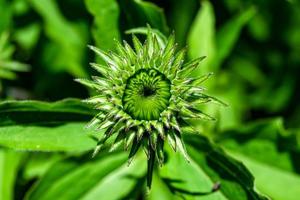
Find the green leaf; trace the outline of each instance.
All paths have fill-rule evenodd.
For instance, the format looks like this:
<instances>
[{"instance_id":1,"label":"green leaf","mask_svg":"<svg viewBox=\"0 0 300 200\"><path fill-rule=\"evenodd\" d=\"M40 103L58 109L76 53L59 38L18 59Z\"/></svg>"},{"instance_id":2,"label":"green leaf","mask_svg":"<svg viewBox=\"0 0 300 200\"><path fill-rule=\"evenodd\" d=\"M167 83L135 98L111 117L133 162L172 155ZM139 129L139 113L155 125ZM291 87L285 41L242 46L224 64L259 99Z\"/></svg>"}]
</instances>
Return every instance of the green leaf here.
<instances>
[{"instance_id":1,"label":"green leaf","mask_svg":"<svg viewBox=\"0 0 300 200\"><path fill-rule=\"evenodd\" d=\"M169 5L167 15L168 19L168 23L174 30L176 34L176 40L182 47L186 42L187 34L189 30L190 26L193 21L194 16L197 12L199 6L198 5L198 1L183 1L174 0L170 0L170 7Z\"/></svg>"},{"instance_id":2,"label":"green leaf","mask_svg":"<svg viewBox=\"0 0 300 200\"><path fill-rule=\"evenodd\" d=\"M28 69L30 69L28 65L21 63L20 63L16 61L0 61L0 67L5 70L17 71L18 72L25 72L30 70Z\"/></svg>"},{"instance_id":3,"label":"green leaf","mask_svg":"<svg viewBox=\"0 0 300 200\"><path fill-rule=\"evenodd\" d=\"M28 51L32 51L35 46L36 46L40 36L41 30L41 25L40 25L37 23L31 23L31 24L23 28L21 28L15 31L13 37L18 43L18 44L22 46L22 49L24 49Z\"/></svg>"},{"instance_id":4,"label":"green leaf","mask_svg":"<svg viewBox=\"0 0 300 200\"><path fill-rule=\"evenodd\" d=\"M45 30L47 36L51 41L47 47L48 48L45 52L45 57L52 56L48 61L44 63L52 63L47 65L48 69L54 71L66 71L77 77L82 77L86 76L86 71L82 68L83 64L84 54L86 50L87 38L87 33L82 31L86 30L85 27L79 27L65 19L54 0L43 1L37 0L30 0L31 5L35 10L42 18L44 22ZM52 50L50 55L49 50Z\"/></svg>"},{"instance_id":5,"label":"green leaf","mask_svg":"<svg viewBox=\"0 0 300 200\"><path fill-rule=\"evenodd\" d=\"M145 177L146 169L146 158L140 154L139 154L133 162L128 167L125 163L119 168L110 174L109 174L102 180L98 182L95 186L91 188L92 189L81 198L84 200L92 200L96 199L100 196L105 197L105 200L126 199L132 199L137 196L135 193L141 192L144 188ZM101 168L98 170L102 170Z\"/></svg>"},{"instance_id":6,"label":"green leaf","mask_svg":"<svg viewBox=\"0 0 300 200\"><path fill-rule=\"evenodd\" d=\"M230 155L231 155L237 159L241 160L249 169L253 173L256 178L256 184L258 189L268 196L273 199L280 200L293 200L300 195L299 187L300 183L300 176L280 169L268 164L256 161L255 158L251 158L243 155L239 153L229 151Z\"/></svg>"},{"instance_id":7,"label":"green leaf","mask_svg":"<svg viewBox=\"0 0 300 200\"><path fill-rule=\"evenodd\" d=\"M128 28L140 27L144 27L146 24L150 24L151 27L157 29L163 33L168 33L168 28L163 10L159 7L151 2L139 0L122 0L124 1L119 1L121 7L124 12L125 13L124 18L129 26Z\"/></svg>"},{"instance_id":8,"label":"green leaf","mask_svg":"<svg viewBox=\"0 0 300 200\"><path fill-rule=\"evenodd\" d=\"M96 141L90 136L96 132L89 129L89 130L84 127L86 123L68 123L68 124L51 127L35 126L34 125L28 126L17 125L0 127L0 146L11 148L16 150L37 151L59 151L68 152L66 151L75 152L87 151L96 147Z\"/></svg>"},{"instance_id":9,"label":"green leaf","mask_svg":"<svg viewBox=\"0 0 300 200\"><path fill-rule=\"evenodd\" d=\"M0 149L0 199L7 200L11 200L15 199L14 196L14 188L17 177L20 161L22 157L22 153L18 153L8 150Z\"/></svg>"},{"instance_id":10,"label":"green leaf","mask_svg":"<svg viewBox=\"0 0 300 200\"><path fill-rule=\"evenodd\" d=\"M96 146L96 142L91 136L96 134L96 131L85 128L86 121L91 119L97 113L88 105L83 103L77 99L66 99L64 100L50 103L37 101L5 101L0 103L0 146L2 146L19 150L40 151L72 151L70 152L87 151L92 149Z\"/></svg>"},{"instance_id":11,"label":"green leaf","mask_svg":"<svg viewBox=\"0 0 300 200\"><path fill-rule=\"evenodd\" d=\"M36 101L31 100L23 101L6 101L0 102L0 126L10 125L39 124L46 124L61 123L79 121L86 121L92 118L96 114L94 110L88 105L83 103L78 99L65 99L60 101L50 103L46 102Z\"/></svg>"},{"instance_id":12,"label":"green leaf","mask_svg":"<svg viewBox=\"0 0 300 200\"><path fill-rule=\"evenodd\" d=\"M0 0L0 30L0 34L5 31L9 28L10 28L12 20L12 7L10 3L8 1L4 0Z\"/></svg>"},{"instance_id":13,"label":"green leaf","mask_svg":"<svg viewBox=\"0 0 300 200\"><path fill-rule=\"evenodd\" d=\"M261 120L238 128L237 130L232 130L224 132L219 138L219 143L224 146L229 154L240 160L246 165L256 178L256 185L259 190L273 199L280 200L293 200L295 197L300 195L299 187L300 183L300 176L296 172L300 165L296 163L299 158L299 154L295 154L294 149L290 149L292 143L291 143L286 140L282 140L287 133L284 129L282 119L278 118L273 119Z\"/></svg>"},{"instance_id":14,"label":"green leaf","mask_svg":"<svg viewBox=\"0 0 300 200\"><path fill-rule=\"evenodd\" d=\"M119 7L117 1L113 0L85 0L85 3L88 10L93 16L94 18L94 23L92 29L93 37L96 42L96 46L102 49L103 50L111 50L115 48L115 46L114 39L119 40L120 40L119 24L118 25L119 19Z\"/></svg>"},{"instance_id":15,"label":"green leaf","mask_svg":"<svg viewBox=\"0 0 300 200\"><path fill-rule=\"evenodd\" d=\"M186 162L183 156L179 154L170 153L168 161L161 169L159 173L162 180L160 184L165 183L163 187L167 187L174 196L175 199L179 197L184 199L203 200L218 199L223 200L233 199L237 200L254 199L260 200L261 199L267 199L255 191L254 186L254 178L245 167L243 164L235 160L222 151L222 150L211 144L209 140L202 136L196 135L184 134L187 150L190 157L190 163Z\"/></svg>"},{"instance_id":16,"label":"green leaf","mask_svg":"<svg viewBox=\"0 0 300 200\"><path fill-rule=\"evenodd\" d=\"M189 50L188 54L191 59L195 59L203 56L207 56L207 58L201 62L201 67L196 70L193 74L195 75L199 74L200 70L203 72L210 72L215 70L211 64L215 58L216 49L215 48L215 18L214 14L213 7L210 2L205 0L201 2L201 7L191 27L188 37L187 42Z\"/></svg>"},{"instance_id":17,"label":"green leaf","mask_svg":"<svg viewBox=\"0 0 300 200\"><path fill-rule=\"evenodd\" d=\"M58 153L54 153L50 154L47 152L31 152L29 153L28 153L24 160L26 161L23 163L22 172L22 177L25 180L29 181L37 178L41 178L48 170L52 165L56 163L60 160L64 159L65 155Z\"/></svg>"},{"instance_id":18,"label":"green leaf","mask_svg":"<svg viewBox=\"0 0 300 200\"><path fill-rule=\"evenodd\" d=\"M148 196L147 195L147 200L175 200L175 198L171 191L169 191L169 189L161 178L158 173L154 173L153 176L153 182L151 188L151 190Z\"/></svg>"},{"instance_id":19,"label":"green leaf","mask_svg":"<svg viewBox=\"0 0 300 200\"><path fill-rule=\"evenodd\" d=\"M126 153L103 153L95 159L90 159L90 157L74 158L70 158L56 163L35 186L27 195L27 200L33 200L37 199L39 200L54 199L59 197L65 200L74 200L79 199L92 200L103 196L107 200L123 199L122 197L132 188L136 180L135 178L144 174L145 170L145 165L143 159L133 163L130 167L127 167L125 163L127 157Z\"/></svg>"},{"instance_id":20,"label":"green leaf","mask_svg":"<svg viewBox=\"0 0 300 200\"><path fill-rule=\"evenodd\" d=\"M15 73L7 70L3 69L0 68L0 78L3 79L13 80L17 78L15 77L17 77Z\"/></svg>"},{"instance_id":21,"label":"green leaf","mask_svg":"<svg viewBox=\"0 0 300 200\"><path fill-rule=\"evenodd\" d=\"M148 22L156 28L157 28L163 32L164 33L165 33L169 30L168 29L166 21L163 10L154 4L150 2L146 1L138 0L134 0L134 1L137 6L139 10L145 17L147 22Z\"/></svg>"},{"instance_id":22,"label":"green leaf","mask_svg":"<svg viewBox=\"0 0 300 200\"><path fill-rule=\"evenodd\" d=\"M217 59L216 65L220 65L229 54L230 54L238 39L241 31L242 29L250 20L256 13L256 9L253 7L251 7L243 11L238 15L232 19L231 19L221 27L218 31L216 37L217 55Z\"/></svg>"}]
</instances>

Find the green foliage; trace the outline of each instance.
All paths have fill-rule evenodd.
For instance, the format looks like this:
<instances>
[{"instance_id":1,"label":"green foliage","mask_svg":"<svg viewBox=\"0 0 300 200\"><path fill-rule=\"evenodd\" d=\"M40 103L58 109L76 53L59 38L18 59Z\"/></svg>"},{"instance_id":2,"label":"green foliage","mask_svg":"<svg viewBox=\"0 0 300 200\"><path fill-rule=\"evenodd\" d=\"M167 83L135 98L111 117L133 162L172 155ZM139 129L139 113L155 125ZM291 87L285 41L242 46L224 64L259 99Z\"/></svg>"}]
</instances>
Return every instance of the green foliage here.
<instances>
[{"instance_id":1,"label":"green foliage","mask_svg":"<svg viewBox=\"0 0 300 200\"><path fill-rule=\"evenodd\" d=\"M258 121L239 128L239 130L235 130L227 131L220 136L219 141L230 153L234 157L242 161L251 171L255 176L258 189L269 196L274 199L288 199L292 200L300 194L298 187L300 183L299 168L300 167L296 160L298 159L296 155L300 152L295 149L290 149L291 145L285 140L281 138L288 137L292 134L287 132L289 131L284 130L281 119L270 119L268 120ZM286 193L282 193L281 190L285 185L289 185L289 187L285 189ZM272 181L270 181L270 177L272 177Z\"/></svg>"},{"instance_id":2,"label":"green foliage","mask_svg":"<svg viewBox=\"0 0 300 200\"><path fill-rule=\"evenodd\" d=\"M120 38L120 31L118 27L119 10L119 6L115 0L86 0L85 2L88 10L94 17L94 22L92 31L94 40L95 40L97 47L98 47L104 50L110 50L114 49L114 39L119 40Z\"/></svg>"},{"instance_id":3,"label":"green foliage","mask_svg":"<svg viewBox=\"0 0 300 200\"><path fill-rule=\"evenodd\" d=\"M49 38L54 43L50 43L46 46L46 50L48 61L54 60L54 65L50 69L59 71L64 69L75 76L85 76L85 71L81 66L83 62L82 57L83 50L86 46L87 41L86 36L87 33L83 31L86 25L74 25L66 20L59 11L56 4L53 0L42 2L38 0L30 0L30 2L33 7L41 16L45 25L45 29L46 33ZM64 58L68 58L67 60Z\"/></svg>"},{"instance_id":4,"label":"green foliage","mask_svg":"<svg viewBox=\"0 0 300 200\"><path fill-rule=\"evenodd\" d=\"M300 180L300 125L299 83L300 49L300 5L298 1L266 0L226 0L222 1L202 0L67 0L63 1L53 0L0 0L0 193L0 200L25 199L103 199L107 200L132 199L165 200L225 199L236 200L257 199L298 200ZM147 25L151 27L158 40L158 46L163 47L167 36L175 32L174 43L178 43L178 49L186 47L186 56L180 55L188 62L190 67L183 74L190 78L206 79L215 73L199 90L207 89L207 102L216 104L197 105L197 109L217 118L215 122L200 120L189 120L182 130L182 138L169 137L172 147L179 139L185 143L185 149L180 141L175 153L165 142L157 156L165 158L162 166L154 162L153 156L149 161L153 177L151 191L147 186L147 160L142 149L137 152L130 165L126 162L128 153L122 153L124 147L116 135L109 139L97 156L92 159L92 152L105 131L87 129L86 124L99 112L96 108L80 101L91 95L102 95L104 91L89 91L73 80L81 77L89 84L88 77L94 77L96 70L88 68L88 63L101 62L86 46L91 45L107 51L117 52L116 41L126 40L131 47L141 48L137 40L130 40L133 33L143 44L148 31ZM178 152L186 149L189 162ZM117 75L110 73L106 76L117 79L123 74ZM152 147L157 137L153 133L150 140ZM132 137L128 135L124 146L130 144ZM115 140L114 153L108 152ZM101 73L105 71L102 67L95 68ZM126 58L133 55L127 50ZM192 124L194 129L185 127ZM218 97L219 101L210 96Z\"/></svg>"}]
</instances>

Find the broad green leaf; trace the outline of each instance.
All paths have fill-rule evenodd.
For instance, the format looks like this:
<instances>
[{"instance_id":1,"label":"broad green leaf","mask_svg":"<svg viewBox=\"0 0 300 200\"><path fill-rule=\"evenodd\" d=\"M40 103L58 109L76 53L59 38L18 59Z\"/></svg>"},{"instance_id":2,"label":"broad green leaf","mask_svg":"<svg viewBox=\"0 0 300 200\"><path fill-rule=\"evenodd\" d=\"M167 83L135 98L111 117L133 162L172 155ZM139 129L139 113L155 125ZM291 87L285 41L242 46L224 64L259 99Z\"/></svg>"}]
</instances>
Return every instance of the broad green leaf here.
<instances>
[{"instance_id":1,"label":"broad green leaf","mask_svg":"<svg viewBox=\"0 0 300 200\"><path fill-rule=\"evenodd\" d=\"M261 162L255 160L255 158L251 158L243 155L239 153L229 151L229 154L235 158L242 161L246 165L256 178L256 184L257 188L272 199L277 200L295 200L295 197L299 197L300 193L299 187L300 183L300 176L287 171L282 170L271 165Z\"/></svg>"},{"instance_id":2,"label":"broad green leaf","mask_svg":"<svg viewBox=\"0 0 300 200\"><path fill-rule=\"evenodd\" d=\"M92 29L93 37L96 42L96 46L102 49L103 50L110 50L114 49L115 46L114 39L119 40L120 40L119 23L118 25L119 19L119 8L118 4L116 0L85 0L85 3L88 10L93 16L94 18L94 23Z\"/></svg>"},{"instance_id":3,"label":"broad green leaf","mask_svg":"<svg viewBox=\"0 0 300 200\"><path fill-rule=\"evenodd\" d=\"M211 144L209 140L202 136L196 135L184 135L186 145L190 158L190 164L179 154L170 153L167 163L161 169L159 173L161 178L164 183L164 187L166 187L173 193L174 197L179 199L183 198L189 200L212 200L216 199L223 200L229 200L233 199L237 200L254 199L260 200L261 199L267 199L255 191L254 186L254 178L245 167L243 164L230 157L220 149Z\"/></svg>"},{"instance_id":4,"label":"broad green leaf","mask_svg":"<svg viewBox=\"0 0 300 200\"><path fill-rule=\"evenodd\" d=\"M201 67L193 74L195 75L199 74L200 70L203 72L209 72L214 71L214 66L211 65L215 57L216 52L215 43L215 18L214 14L213 7L210 2L205 0L201 2L201 7L191 27L187 40L188 47L189 49L188 53L190 58L193 59L204 56L207 56L207 58L201 62Z\"/></svg>"},{"instance_id":5,"label":"broad green leaf","mask_svg":"<svg viewBox=\"0 0 300 200\"><path fill-rule=\"evenodd\" d=\"M286 134L283 126L283 122L281 118L275 118L273 119L269 119L259 120L243 126L239 126L239 127L233 130L229 130L218 134L216 140L226 147L228 150L235 151L255 159L256 160L267 164L271 166L275 166L281 169L289 171L293 171L293 165L290 159L290 149L287 149L287 146L293 146L285 140L283 145L279 139L282 138ZM278 151L280 147L282 150Z\"/></svg>"},{"instance_id":6,"label":"broad green leaf","mask_svg":"<svg viewBox=\"0 0 300 200\"><path fill-rule=\"evenodd\" d=\"M92 149L96 147L96 141L90 136L97 132L85 128L86 123L69 123L64 125L59 125L51 127L44 126L40 126L30 125L32 126L17 125L0 127L0 146L1 146L17 150L36 151L52 151L67 152L65 151L76 152L87 151Z\"/></svg>"},{"instance_id":7,"label":"broad green leaf","mask_svg":"<svg viewBox=\"0 0 300 200\"><path fill-rule=\"evenodd\" d=\"M86 50L87 38L87 33L82 31L87 30L82 27L79 27L65 19L58 7L57 3L53 0L42 1L38 0L30 0L31 5L35 10L42 18L44 22L45 30L47 36L51 41L47 48L54 49L56 50L51 52L52 56L49 60L50 64L47 65L49 70L56 71L66 71L77 77L84 77L86 74L85 70L82 68L83 64L84 54ZM48 51L44 52L50 55L45 55L45 57L51 55Z\"/></svg>"},{"instance_id":8,"label":"broad green leaf","mask_svg":"<svg viewBox=\"0 0 300 200\"><path fill-rule=\"evenodd\" d=\"M293 149L290 149L292 143L287 140L281 140L286 134L286 130L284 130L281 118L274 119L262 120L240 127L236 130L227 131L220 136L219 143L223 145L229 153L231 155L237 159L240 160L246 165L256 178L256 185L259 190L273 199L278 200L294 200L296 196L300 195L299 187L300 181L300 175L295 173L299 167L296 160L299 159L299 155L293 156Z\"/></svg>"},{"instance_id":9,"label":"broad green leaf","mask_svg":"<svg viewBox=\"0 0 300 200\"><path fill-rule=\"evenodd\" d=\"M153 179L151 189L148 196L147 197L148 200L175 200L176 198L172 193L163 181L159 175L160 174L154 173L153 175Z\"/></svg>"},{"instance_id":10,"label":"broad green leaf","mask_svg":"<svg viewBox=\"0 0 300 200\"><path fill-rule=\"evenodd\" d=\"M36 199L40 200L53 199L59 197L65 200L88 199L95 199L99 198L110 199L122 199L122 197L134 184L136 180L134 179L140 176L145 172L145 168L144 159L133 162L131 166L127 167L126 165L127 153L102 153L102 155L94 159L88 157L78 158L70 158L56 163L35 186L27 195L27 200L32 200Z\"/></svg>"},{"instance_id":11,"label":"broad green leaf","mask_svg":"<svg viewBox=\"0 0 300 200\"><path fill-rule=\"evenodd\" d=\"M242 29L256 13L256 9L253 7L251 7L246 10L241 12L241 14L240 14L232 19L231 19L220 28L217 33L216 38L216 42L217 52L216 61L217 59L216 65L220 65L229 54L230 54L238 39L241 31Z\"/></svg>"},{"instance_id":12,"label":"broad green leaf","mask_svg":"<svg viewBox=\"0 0 300 200\"><path fill-rule=\"evenodd\" d=\"M44 102L31 100L23 101L6 101L0 102L0 127L8 125L41 124L47 125L45 124L61 123L77 121L86 121L90 119L94 116L95 112L89 105L83 103L78 99L65 99L60 101L49 103L51 102Z\"/></svg>"},{"instance_id":13,"label":"broad green leaf","mask_svg":"<svg viewBox=\"0 0 300 200\"><path fill-rule=\"evenodd\" d=\"M133 199L136 195L136 193L142 192L144 188L145 183L146 165L146 159L144 155L139 154L132 163L128 166L126 162L116 170L113 173L109 174L93 187L90 188L89 192L84 195L81 199L86 200L92 200L96 199L100 196L104 196L106 200L127 199Z\"/></svg>"},{"instance_id":14,"label":"broad green leaf","mask_svg":"<svg viewBox=\"0 0 300 200\"><path fill-rule=\"evenodd\" d=\"M22 157L22 153L10 151L11 150L0 149L0 199L5 200L11 200L15 199L14 196L14 188L17 177L20 162Z\"/></svg>"},{"instance_id":15,"label":"broad green leaf","mask_svg":"<svg viewBox=\"0 0 300 200\"><path fill-rule=\"evenodd\" d=\"M48 170L52 165L60 160L62 160L65 156L59 153L54 153L50 154L47 152L31 152L29 153L28 153L24 163L22 177L26 180L32 180L36 178L41 178Z\"/></svg>"}]
</instances>

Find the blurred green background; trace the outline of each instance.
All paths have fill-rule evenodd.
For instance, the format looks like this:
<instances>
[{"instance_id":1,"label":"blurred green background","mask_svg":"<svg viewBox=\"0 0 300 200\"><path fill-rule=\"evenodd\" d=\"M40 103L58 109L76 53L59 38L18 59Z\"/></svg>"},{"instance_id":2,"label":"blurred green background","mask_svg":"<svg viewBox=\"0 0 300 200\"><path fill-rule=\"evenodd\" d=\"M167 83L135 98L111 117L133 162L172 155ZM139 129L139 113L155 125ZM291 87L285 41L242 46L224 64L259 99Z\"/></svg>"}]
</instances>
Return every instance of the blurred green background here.
<instances>
[{"instance_id":1,"label":"blurred green background","mask_svg":"<svg viewBox=\"0 0 300 200\"><path fill-rule=\"evenodd\" d=\"M257 187L265 194L279 200L297 200L300 194L300 86L300 2L296 0L182 0L146 1L134 0L0 0L0 39L0 78L0 96L2 100L13 99L31 99L47 101L54 101L70 97L85 98L90 94L88 90L74 81L74 78L87 77L96 73L88 65L96 59L94 54L88 50L87 45L94 45L105 50L114 50L114 39L130 41L130 35L124 33L129 29L149 25L167 35L174 30L179 47L188 47L188 60L202 56L207 56L193 76L213 72L214 76L206 83L207 93L217 97L228 104L228 108L217 105L209 106L202 108L208 113L218 119L217 122L195 122L202 133L221 145L236 158L243 161L257 179ZM7 160L16 159L12 166L18 166L17 152L4 153L4 149L0 154L0 163L4 166ZM15 197L21 199L30 183L19 182L14 190L19 194ZM47 166L42 166L40 170L29 170L28 180L46 170ZM30 164L38 166L44 155L35 155ZM16 176L21 170L15 170L11 176ZM57 155L52 155L54 162Z\"/></svg>"}]
</instances>

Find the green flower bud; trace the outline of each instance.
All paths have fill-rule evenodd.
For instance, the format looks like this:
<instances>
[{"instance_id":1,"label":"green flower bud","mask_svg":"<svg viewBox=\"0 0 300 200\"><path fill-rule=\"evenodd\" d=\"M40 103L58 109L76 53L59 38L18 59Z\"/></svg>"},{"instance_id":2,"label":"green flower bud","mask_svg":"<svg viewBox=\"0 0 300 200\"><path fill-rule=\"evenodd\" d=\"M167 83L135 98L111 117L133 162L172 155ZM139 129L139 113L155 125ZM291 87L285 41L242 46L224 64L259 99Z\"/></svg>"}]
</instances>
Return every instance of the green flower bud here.
<instances>
[{"instance_id":1,"label":"green flower bud","mask_svg":"<svg viewBox=\"0 0 300 200\"><path fill-rule=\"evenodd\" d=\"M129 158L130 163L140 147L144 150L148 158L148 186L150 186L153 166L156 159L161 166L164 162L163 147L167 141L173 149L182 153L188 161L188 156L181 136L184 125L188 124L188 119L194 118L205 119L213 119L196 108L201 103L206 103L212 101L220 102L214 98L204 94L200 84L208 78L211 74L195 78L189 76L204 57L184 63L186 49L176 52L175 38L173 33L166 42L149 28L146 41L143 45L136 36L133 35L134 50L128 43L121 44L116 41L117 53L109 52L105 52L95 47L89 47L107 63L104 66L96 64L91 64L102 76L93 77L93 80L78 79L79 82L97 91L98 95L84 101L94 105L95 109L99 110L99 114L90 122L89 126L94 126L100 129L106 129L102 139L99 141L94 153L95 155L110 136L116 135L115 140L110 149L112 151L116 149L123 143L125 149L130 149Z\"/></svg>"}]
</instances>

